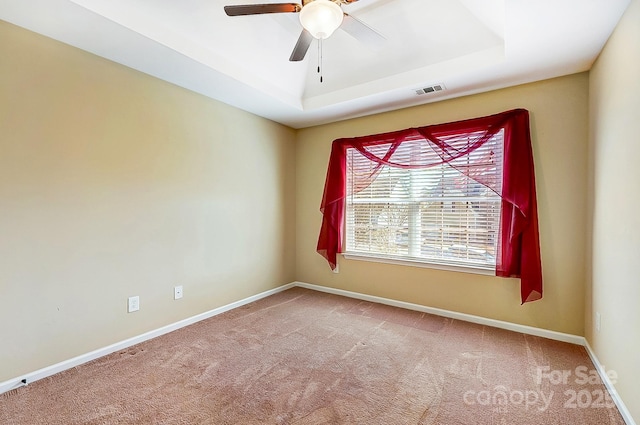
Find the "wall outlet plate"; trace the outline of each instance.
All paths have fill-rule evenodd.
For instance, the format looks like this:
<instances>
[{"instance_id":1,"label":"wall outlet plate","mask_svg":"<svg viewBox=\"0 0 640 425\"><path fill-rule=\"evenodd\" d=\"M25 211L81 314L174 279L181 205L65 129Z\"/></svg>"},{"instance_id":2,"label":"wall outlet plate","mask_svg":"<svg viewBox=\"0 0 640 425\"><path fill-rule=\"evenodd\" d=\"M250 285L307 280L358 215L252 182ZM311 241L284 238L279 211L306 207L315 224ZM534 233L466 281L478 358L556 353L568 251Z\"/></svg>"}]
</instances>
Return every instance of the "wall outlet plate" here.
<instances>
[{"instance_id":1,"label":"wall outlet plate","mask_svg":"<svg viewBox=\"0 0 640 425\"><path fill-rule=\"evenodd\" d=\"M183 286L181 285L179 286L175 286L174 289L174 301L183 297Z\"/></svg>"},{"instance_id":2,"label":"wall outlet plate","mask_svg":"<svg viewBox=\"0 0 640 425\"><path fill-rule=\"evenodd\" d=\"M133 296L128 298L128 311L129 313L137 311L140 309L139 298L139 296Z\"/></svg>"}]
</instances>

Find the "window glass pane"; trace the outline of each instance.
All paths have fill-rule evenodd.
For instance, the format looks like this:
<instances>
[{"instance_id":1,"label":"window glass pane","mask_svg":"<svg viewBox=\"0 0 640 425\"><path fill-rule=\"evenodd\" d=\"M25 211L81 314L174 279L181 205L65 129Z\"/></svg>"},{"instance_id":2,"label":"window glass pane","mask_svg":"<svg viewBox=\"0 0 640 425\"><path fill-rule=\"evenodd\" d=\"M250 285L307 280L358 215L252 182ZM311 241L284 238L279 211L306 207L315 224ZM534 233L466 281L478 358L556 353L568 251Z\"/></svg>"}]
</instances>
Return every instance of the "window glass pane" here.
<instances>
[{"instance_id":1,"label":"window glass pane","mask_svg":"<svg viewBox=\"0 0 640 425\"><path fill-rule=\"evenodd\" d=\"M431 155L427 160L438 165L427 168L409 169L378 165L368 159L355 149L349 149L347 153L346 252L399 259L457 265L469 265L487 268L495 268L501 199L495 192L487 187L487 183L500 192L502 171L502 132L469 155L456 159L449 164L441 162L425 140L410 141L410 148L397 149L391 161L408 164L416 157L421 161ZM376 175L375 180L366 187L357 187L363 184L360 176ZM380 157L388 150L389 145L379 145L375 154Z\"/></svg>"}]
</instances>

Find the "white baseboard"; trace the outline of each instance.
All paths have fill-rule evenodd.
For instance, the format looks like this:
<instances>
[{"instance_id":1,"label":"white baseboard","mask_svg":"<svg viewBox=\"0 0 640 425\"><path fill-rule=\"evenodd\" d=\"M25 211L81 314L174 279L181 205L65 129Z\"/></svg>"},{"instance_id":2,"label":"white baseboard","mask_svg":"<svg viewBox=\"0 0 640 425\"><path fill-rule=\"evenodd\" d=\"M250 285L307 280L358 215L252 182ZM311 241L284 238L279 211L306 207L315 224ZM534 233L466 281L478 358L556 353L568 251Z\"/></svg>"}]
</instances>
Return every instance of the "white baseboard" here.
<instances>
[{"instance_id":1,"label":"white baseboard","mask_svg":"<svg viewBox=\"0 0 640 425\"><path fill-rule=\"evenodd\" d=\"M614 401L622 417L627 425L636 425L636 423L632 417L628 409L620 397L611 380L606 370L593 351L587 340L585 338L584 345L596 369L608 391L611 397Z\"/></svg>"},{"instance_id":2,"label":"white baseboard","mask_svg":"<svg viewBox=\"0 0 640 425\"><path fill-rule=\"evenodd\" d=\"M290 283L226 305L188 318L125 340L58 363L20 376L0 383L0 394L29 384L33 382L53 375L91 361L98 358L165 334L247 304L294 287L296 283Z\"/></svg>"},{"instance_id":3,"label":"white baseboard","mask_svg":"<svg viewBox=\"0 0 640 425\"><path fill-rule=\"evenodd\" d=\"M293 282L191 317L143 334L73 358L33 372L0 383L0 394L20 387L98 358L129 347L206 319L296 286L308 289L386 305L418 311L454 319L503 329L584 346L627 425L636 425L630 413L624 404L600 362L584 337L502 321L405 302L338 289L301 282Z\"/></svg>"},{"instance_id":4,"label":"white baseboard","mask_svg":"<svg viewBox=\"0 0 640 425\"><path fill-rule=\"evenodd\" d=\"M583 337L539 328L472 315L405 302L338 289L300 282L295 282L295 286L348 297L392 306L459 320L503 329L546 338L570 343L580 345L584 345L585 341Z\"/></svg>"}]
</instances>

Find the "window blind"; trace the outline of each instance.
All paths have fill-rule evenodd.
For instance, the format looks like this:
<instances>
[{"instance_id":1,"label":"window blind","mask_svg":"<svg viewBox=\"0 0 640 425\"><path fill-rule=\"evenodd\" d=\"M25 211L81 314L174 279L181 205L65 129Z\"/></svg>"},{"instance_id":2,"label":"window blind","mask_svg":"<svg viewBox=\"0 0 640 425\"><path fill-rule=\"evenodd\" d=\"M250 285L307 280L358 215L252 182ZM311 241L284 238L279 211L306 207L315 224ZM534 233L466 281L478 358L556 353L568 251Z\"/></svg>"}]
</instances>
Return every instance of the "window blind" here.
<instances>
[{"instance_id":1,"label":"window blind","mask_svg":"<svg viewBox=\"0 0 640 425\"><path fill-rule=\"evenodd\" d=\"M402 168L376 164L354 148L347 149L346 252L359 255L459 266L468 266L494 270L496 265L496 251L499 234L501 200L500 196L503 158L503 131L500 131L478 149L448 163L439 160L438 155L424 139L416 138L403 144L403 148L395 151L389 161L404 164L436 164L426 168ZM355 187L357 173L376 174L376 179L366 188ZM451 136L447 140L456 146L464 146L465 140L470 144L477 135L468 134ZM473 178L481 178L483 182L491 181L495 192ZM389 145L380 144L375 148L387 152Z\"/></svg>"}]
</instances>

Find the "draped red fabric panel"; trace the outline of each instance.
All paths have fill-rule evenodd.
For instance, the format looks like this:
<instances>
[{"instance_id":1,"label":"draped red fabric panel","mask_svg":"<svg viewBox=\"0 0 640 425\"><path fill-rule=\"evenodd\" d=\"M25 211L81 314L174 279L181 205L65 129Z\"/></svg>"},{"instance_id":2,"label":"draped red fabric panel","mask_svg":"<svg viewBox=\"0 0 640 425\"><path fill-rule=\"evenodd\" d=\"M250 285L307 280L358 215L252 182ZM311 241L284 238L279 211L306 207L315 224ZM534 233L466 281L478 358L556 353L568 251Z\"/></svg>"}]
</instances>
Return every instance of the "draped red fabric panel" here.
<instances>
[{"instance_id":1,"label":"draped red fabric panel","mask_svg":"<svg viewBox=\"0 0 640 425\"><path fill-rule=\"evenodd\" d=\"M343 239L347 170L346 155L349 148L355 149L370 160L369 168L354 170L355 190L361 190L369 186L383 166L406 168L424 168L446 163L500 195L502 202L496 271L498 277L521 277L521 303L542 299L542 277L533 158L529 127L529 113L523 109L516 109L494 115L450 123L408 129L382 134L353 138L338 139L333 142L321 207L323 218L317 248L318 253L326 258L333 270L336 266L337 254L341 252ZM487 179L472 154L500 130L504 130L504 155L502 183ZM429 148L416 150L416 143Z\"/></svg>"}]
</instances>

